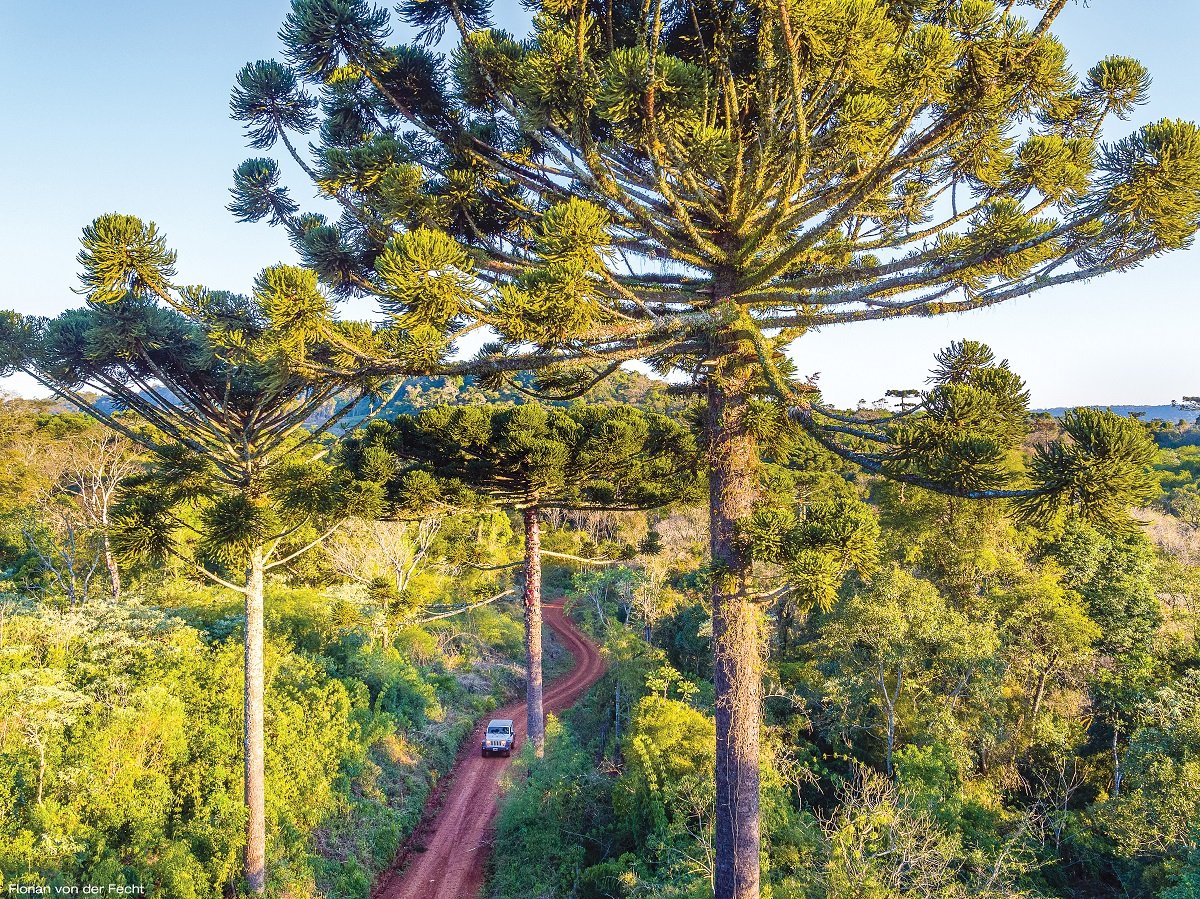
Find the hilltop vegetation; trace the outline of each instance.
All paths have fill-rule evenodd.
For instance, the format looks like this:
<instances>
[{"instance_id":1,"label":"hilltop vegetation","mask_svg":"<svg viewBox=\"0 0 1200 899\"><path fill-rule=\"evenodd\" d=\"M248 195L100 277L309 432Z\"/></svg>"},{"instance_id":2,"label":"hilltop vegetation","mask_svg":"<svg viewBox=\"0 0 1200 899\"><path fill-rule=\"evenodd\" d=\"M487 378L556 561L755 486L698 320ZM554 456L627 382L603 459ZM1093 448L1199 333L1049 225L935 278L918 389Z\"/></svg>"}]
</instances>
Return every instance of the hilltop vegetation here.
<instances>
[{"instance_id":1,"label":"hilltop vegetation","mask_svg":"<svg viewBox=\"0 0 1200 899\"><path fill-rule=\"evenodd\" d=\"M473 376L460 377L415 377L401 380L392 397L381 403L381 398L360 400L344 421L344 428L349 429L369 414L386 420L401 415L412 415L439 405L505 405L528 402L530 396L510 387L492 388L481 386ZM552 406L567 406L579 403L607 405L628 404L644 411L665 414L679 413L687 406L686 397L672 395L668 383L634 371L622 370L605 379L578 399L546 402ZM341 408L335 403L322 414L331 415ZM516 384L529 386L530 378L516 378ZM322 415L314 416L314 422L322 421Z\"/></svg>"}]
</instances>

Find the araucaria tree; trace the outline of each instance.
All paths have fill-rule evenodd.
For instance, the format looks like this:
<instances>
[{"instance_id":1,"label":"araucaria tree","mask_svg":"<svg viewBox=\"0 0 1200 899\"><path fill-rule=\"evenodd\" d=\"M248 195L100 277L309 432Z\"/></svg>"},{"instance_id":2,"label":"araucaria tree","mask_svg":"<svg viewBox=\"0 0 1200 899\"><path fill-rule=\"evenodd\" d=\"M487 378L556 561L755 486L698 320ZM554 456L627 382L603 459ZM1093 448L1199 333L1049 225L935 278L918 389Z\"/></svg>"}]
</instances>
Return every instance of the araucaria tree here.
<instances>
[{"instance_id":1,"label":"araucaria tree","mask_svg":"<svg viewBox=\"0 0 1200 899\"><path fill-rule=\"evenodd\" d=\"M349 514L372 515L377 508L379 487L355 482L323 460L322 436L339 420L336 415L314 429L305 423L341 390L354 392L356 384L313 379L297 367L303 360L332 360L329 348L307 337L301 308L318 315L326 302L311 271L281 266L263 271L251 297L172 284L174 256L154 227L131 217L108 214L85 229L79 259L87 305L51 320L0 318L0 370L19 369L150 453L148 472L129 478L111 524L112 549L119 555L144 559L178 558L199 574L245 596L244 779L246 814L245 882L252 893L264 892L266 876L264 697L264 584L267 572L286 565L327 538ZM110 399L108 405L89 400L90 390ZM359 382L359 397L372 385Z\"/></svg>"},{"instance_id":2,"label":"araucaria tree","mask_svg":"<svg viewBox=\"0 0 1200 899\"><path fill-rule=\"evenodd\" d=\"M374 481L387 480L392 501L401 507L433 501L481 502L520 513L524 527L524 608L527 688L527 735L539 757L543 754L545 740L542 681L541 559L544 555L584 563L592 561L541 549L540 515L547 509L630 511L661 507L690 497L696 485L696 448L689 430L665 417L626 407L545 408L534 403L515 406L437 407L387 422L376 422L346 442L341 454L353 473Z\"/></svg>"},{"instance_id":3,"label":"araucaria tree","mask_svg":"<svg viewBox=\"0 0 1200 899\"><path fill-rule=\"evenodd\" d=\"M521 41L489 27L487 0L400 0L399 16L417 30L414 44L391 45L389 15L364 0L295 0L281 31L285 61L251 63L239 74L232 105L257 149L282 143L340 211L337 219L299 211L272 159L251 159L236 171L232 210L244 220L268 219L287 228L302 258L335 294L375 296L385 317L378 329L325 327L351 358L317 367L331 376L417 372L492 376L538 369L537 389L569 393L634 358L689 378L707 401L717 732L716 896L756 896L759 888L758 758L759 636L752 558L738 532L758 500L758 439L780 403L814 437L865 466L970 496L997 496L1008 478L996 463L996 446L955 436L955 415L1007 400L1013 391L960 369L941 386L941 428L838 417L794 373L783 351L810 329L908 316L945 316L1130 268L1189 244L1200 220L1200 130L1185 121L1163 120L1106 143L1105 122L1126 117L1145 98L1149 76L1137 61L1111 56L1076 76L1051 27L1068 0L605 0L544 0L536 5L532 36ZM1067 444L1039 456L1024 487L1045 497L1027 508L1044 515L1067 503L1110 512L1128 502L1140 450L1134 425L1104 415L1069 420ZM495 336L473 360L454 355L456 340L483 327ZM446 58L425 47L454 28L460 42ZM294 136L315 133L311 154L299 151ZM1107 490L1098 471L1121 473Z\"/></svg>"}]
</instances>

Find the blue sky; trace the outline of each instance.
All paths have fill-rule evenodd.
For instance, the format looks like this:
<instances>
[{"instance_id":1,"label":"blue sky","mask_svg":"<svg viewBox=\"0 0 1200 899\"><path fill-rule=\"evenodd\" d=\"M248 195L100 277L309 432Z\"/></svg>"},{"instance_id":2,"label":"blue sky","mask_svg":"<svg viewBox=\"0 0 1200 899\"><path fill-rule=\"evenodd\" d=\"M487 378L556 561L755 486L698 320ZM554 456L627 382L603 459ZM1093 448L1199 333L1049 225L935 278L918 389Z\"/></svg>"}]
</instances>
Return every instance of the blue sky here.
<instances>
[{"instance_id":1,"label":"blue sky","mask_svg":"<svg viewBox=\"0 0 1200 899\"><path fill-rule=\"evenodd\" d=\"M7 125L0 146L0 170L7 172L0 232L6 276L0 307L50 315L77 303L75 256L80 229L98 214L115 210L157 221L179 252L180 281L246 291L260 268L293 257L282 233L265 225L238 224L225 209L231 170L248 155L238 125L228 118L228 91L238 68L248 60L278 55L277 29L289 6L285 0L245 0L21 3L0 1L0 109ZM827 399L844 405L880 397L890 387L919 386L935 351L959 336L986 340L1027 379L1036 406L1108 403L1161 403L1200 392L1200 252L1169 255L1133 272L1016 301L994 309L948 318L862 324L806 336L793 353L802 373L819 372ZM1092 0L1069 5L1056 27L1079 71L1111 52L1137 57L1149 66L1154 78L1151 101L1129 123L1115 122L1107 136L1116 137L1144 122L1168 116L1200 121L1196 35L1200 33L1200 3L1192 0ZM523 16L513 0L495 5L501 20L515 21ZM312 192L296 177L292 189L301 198ZM25 391L28 385L12 380L3 387Z\"/></svg>"}]
</instances>

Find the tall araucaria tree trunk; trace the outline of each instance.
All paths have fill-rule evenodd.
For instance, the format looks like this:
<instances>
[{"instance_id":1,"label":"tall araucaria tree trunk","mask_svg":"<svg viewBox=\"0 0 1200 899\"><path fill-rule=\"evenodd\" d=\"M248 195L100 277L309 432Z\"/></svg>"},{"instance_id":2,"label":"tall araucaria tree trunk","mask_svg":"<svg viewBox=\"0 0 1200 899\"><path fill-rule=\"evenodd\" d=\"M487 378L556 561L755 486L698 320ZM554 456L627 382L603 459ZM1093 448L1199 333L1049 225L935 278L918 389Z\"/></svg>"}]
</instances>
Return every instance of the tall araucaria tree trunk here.
<instances>
[{"instance_id":1,"label":"tall araucaria tree trunk","mask_svg":"<svg viewBox=\"0 0 1200 899\"><path fill-rule=\"evenodd\" d=\"M246 617L244 663L244 750L246 823L245 876L249 892L261 895L265 890L265 856L266 842L265 827L264 654L264 591L265 567L263 547L257 546L252 550L246 573L245 600Z\"/></svg>"},{"instance_id":2,"label":"tall araucaria tree trunk","mask_svg":"<svg viewBox=\"0 0 1200 899\"><path fill-rule=\"evenodd\" d=\"M747 360L728 358L708 380L706 433L710 468L710 546L713 568L712 597L716 739L715 781L716 793L714 899L758 899L760 878L759 745L762 646L758 611L752 601L750 561L737 538L738 523L751 514L758 489L758 451L747 421L750 366Z\"/></svg>"},{"instance_id":3,"label":"tall araucaria tree trunk","mask_svg":"<svg viewBox=\"0 0 1200 899\"><path fill-rule=\"evenodd\" d=\"M523 513L525 533L524 604L527 688L527 728L528 738L538 758L544 756L545 730L543 706L541 581L540 546L540 528L537 508L526 508Z\"/></svg>"}]
</instances>

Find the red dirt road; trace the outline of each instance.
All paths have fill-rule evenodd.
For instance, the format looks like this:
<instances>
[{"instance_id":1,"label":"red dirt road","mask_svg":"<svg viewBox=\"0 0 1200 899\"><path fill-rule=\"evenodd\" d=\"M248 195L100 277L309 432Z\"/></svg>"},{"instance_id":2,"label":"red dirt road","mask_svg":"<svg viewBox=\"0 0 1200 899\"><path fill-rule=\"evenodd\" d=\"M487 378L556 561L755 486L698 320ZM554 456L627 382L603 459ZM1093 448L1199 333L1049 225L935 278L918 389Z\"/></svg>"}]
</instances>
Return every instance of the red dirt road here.
<instances>
[{"instance_id":1,"label":"red dirt road","mask_svg":"<svg viewBox=\"0 0 1200 899\"><path fill-rule=\"evenodd\" d=\"M372 895L377 899L476 899L482 886L500 792L499 777L511 761L503 757L481 758L479 748L486 719L467 741L452 772L447 776L443 802L433 818L422 823L395 866L381 876ZM543 605L544 619L574 657L573 670L549 684L543 697L546 712L558 712L570 706L604 673L605 665L595 645L580 633L564 615L561 603ZM526 730L525 703L520 701L496 710L489 718L513 718L519 746L523 744Z\"/></svg>"}]
</instances>

